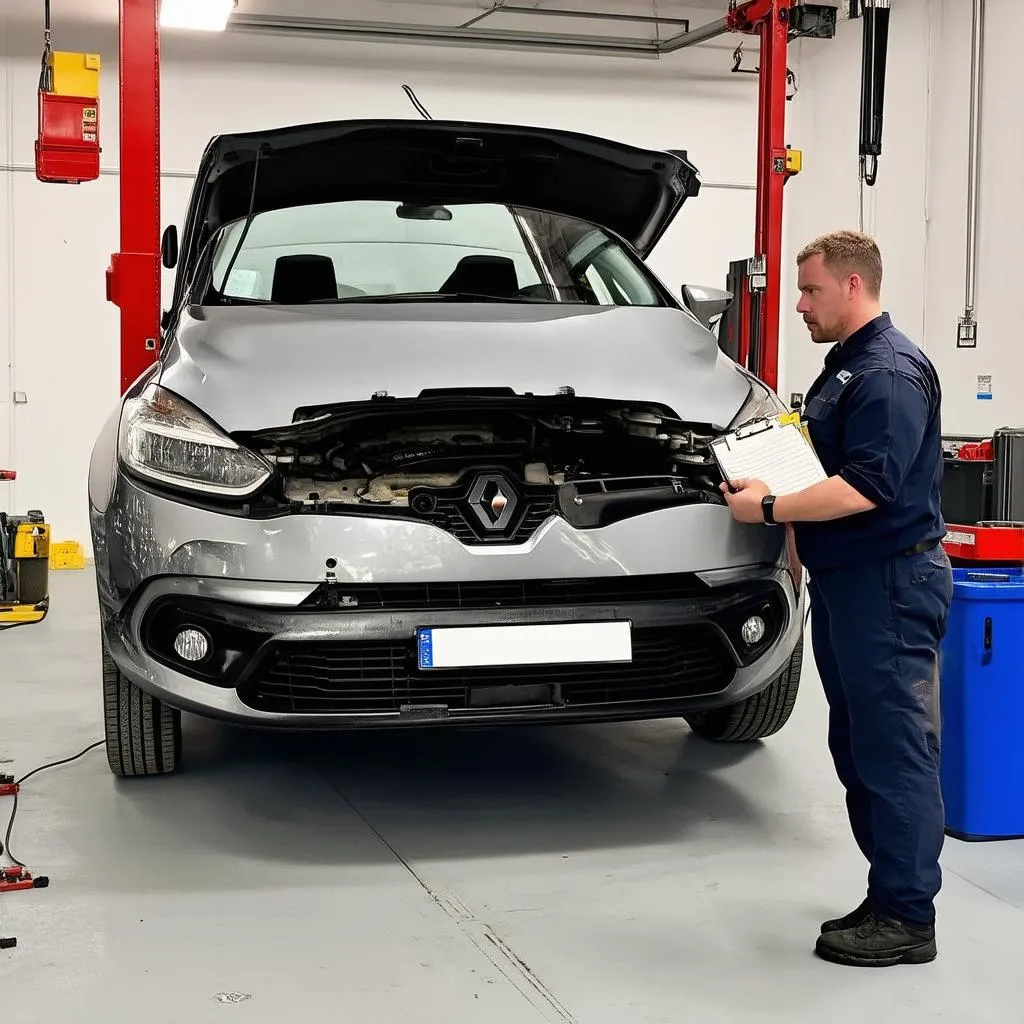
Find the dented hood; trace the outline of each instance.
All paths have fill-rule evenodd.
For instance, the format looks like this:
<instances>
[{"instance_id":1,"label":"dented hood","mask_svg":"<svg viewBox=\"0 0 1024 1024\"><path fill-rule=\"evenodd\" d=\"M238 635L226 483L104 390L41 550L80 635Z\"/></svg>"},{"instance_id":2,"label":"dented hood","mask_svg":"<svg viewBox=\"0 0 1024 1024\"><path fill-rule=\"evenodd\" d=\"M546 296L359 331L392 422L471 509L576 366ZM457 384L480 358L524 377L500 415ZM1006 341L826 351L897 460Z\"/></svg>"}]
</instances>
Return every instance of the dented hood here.
<instances>
[{"instance_id":1,"label":"dented hood","mask_svg":"<svg viewBox=\"0 0 1024 1024\"><path fill-rule=\"evenodd\" d=\"M263 430L292 423L296 410L306 406L365 401L380 391L397 398L418 397L423 391L450 389L510 389L518 394L550 395L567 386L580 396L665 405L682 419L725 427L739 411L749 394L749 381L719 350L713 337L679 310L535 305L456 305L431 303L394 306L359 306L194 308L183 318L165 354L160 383L192 403L228 432Z\"/></svg>"}]
</instances>

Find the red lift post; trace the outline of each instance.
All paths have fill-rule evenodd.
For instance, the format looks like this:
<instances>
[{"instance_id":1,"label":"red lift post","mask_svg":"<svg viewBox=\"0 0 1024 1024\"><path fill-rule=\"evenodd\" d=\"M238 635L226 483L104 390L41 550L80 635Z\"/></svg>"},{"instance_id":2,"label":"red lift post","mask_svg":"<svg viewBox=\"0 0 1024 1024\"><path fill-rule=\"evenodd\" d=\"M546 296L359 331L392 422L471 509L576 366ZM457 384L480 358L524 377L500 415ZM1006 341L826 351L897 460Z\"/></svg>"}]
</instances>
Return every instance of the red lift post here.
<instances>
[{"instance_id":1,"label":"red lift post","mask_svg":"<svg viewBox=\"0 0 1024 1024\"><path fill-rule=\"evenodd\" d=\"M759 86L758 109L756 203L753 258L748 261L742 283L742 294L736 295L738 329L732 355L773 389L778 388L778 357L780 326L783 190L786 181L796 170L790 160L798 155L787 148L785 140L785 111L787 99L787 55L791 24L792 0L748 0L742 4L732 0L725 17L687 33L673 49L697 45L732 32L759 37Z\"/></svg>"},{"instance_id":2,"label":"red lift post","mask_svg":"<svg viewBox=\"0 0 1024 1024\"><path fill-rule=\"evenodd\" d=\"M158 352L160 307L159 0L120 0L120 39L119 60L121 169L120 252L113 255L107 274L107 295L121 310L121 393L152 363ZM689 33L677 48L698 44L731 32L758 36L760 41L756 219L754 237L754 256L747 279L758 311L752 326L745 318L740 350L744 362L751 355L749 368L770 387L777 388L780 317L783 187L791 172L784 134L787 76L786 62L792 0L732 0L725 18Z\"/></svg>"},{"instance_id":3,"label":"red lift post","mask_svg":"<svg viewBox=\"0 0 1024 1024\"><path fill-rule=\"evenodd\" d=\"M785 117L787 82L787 55L791 0L753 0L729 12L730 30L760 35L758 136L757 151L757 195L754 243L755 260L762 261L761 274L750 274L751 287L764 286L759 306L758 329L759 337L748 340L746 348L754 353L755 363L750 369L773 390L778 388L778 354L780 335L782 236L783 228L783 187L790 174L785 137Z\"/></svg>"},{"instance_id":4,"label":"red lift post","mask_svg":"<svg viewBox=\"0 0 1024 1024\"><path fill-rule=\"evenodd\" d=\"M120 135L120 251L112 256L107 275L107 298L120 308L121 330L120 386L122 395L157 356L160 325L160 167L159 0L120 0L119 65Z\"/></svg>"}]
</instances>

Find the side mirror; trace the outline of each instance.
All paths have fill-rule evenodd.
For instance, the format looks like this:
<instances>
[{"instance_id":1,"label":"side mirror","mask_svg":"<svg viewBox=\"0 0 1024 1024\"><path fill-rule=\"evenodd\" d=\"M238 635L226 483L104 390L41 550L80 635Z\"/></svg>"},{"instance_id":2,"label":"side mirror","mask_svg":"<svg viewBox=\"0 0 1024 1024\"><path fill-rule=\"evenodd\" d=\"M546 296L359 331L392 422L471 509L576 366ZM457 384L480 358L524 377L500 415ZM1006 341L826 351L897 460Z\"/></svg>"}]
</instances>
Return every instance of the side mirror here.
<instances>
[{"instance_id":1,"label":"side mirror","mask_svg":"<svg viewBox=\"0 0 1024 1024\"><path fill-rule=\"evenodd\" d=\"M733 300L733 293L721 289L692 285L685 285L682 290L683 297L687 306L704 326L710 329L729 307Z\"/></svg>"},{"instance_id":2,"label":"side mirror","mask_svg":"<svg viewBox=\"0 0 1024 1024\"><path fill-rule=\"evenodd\" d=\"M165 230L162 237L161 248L161 256L163 265L168 269L173 269L177 264L179 253L178 233L176 225L169 225Z\"/></svg>"}]
</instances>

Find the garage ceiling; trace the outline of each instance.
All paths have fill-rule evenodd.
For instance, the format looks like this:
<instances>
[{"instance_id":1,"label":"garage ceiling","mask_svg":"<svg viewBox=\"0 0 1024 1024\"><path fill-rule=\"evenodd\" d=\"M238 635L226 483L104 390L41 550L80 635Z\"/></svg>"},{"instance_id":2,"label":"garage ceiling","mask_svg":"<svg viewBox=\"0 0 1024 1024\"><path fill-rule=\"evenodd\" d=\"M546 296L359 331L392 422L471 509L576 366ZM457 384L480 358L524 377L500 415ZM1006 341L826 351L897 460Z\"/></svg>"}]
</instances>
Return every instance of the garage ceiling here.
<instances>
[{"instance_id":1,"label":"garage ceiling","mask_svg":"<svg viewBox=\"0 0 1024 1024\"><path fill-rule=\"evenodd\" d=\"M332 40L427 43L465 47L606 55L647 59L676 56L687 46L711 41L712 49L735 49L736 38L723 30L730 0L239 0L228 27L229 36L258 35L271 42L291 38L301 43L307 37ZM51 0L53 26L58 45L68 49L75 30L116 30L120 0ZM14 4L0 0L0 23L24 43L41 35L44 0L20 0ZM168 29L164 37L186 46L195 35L203 35L202 47L217 44L210 34Z\"/></svg>"},{"instance_id":2,"label":"garage ceiling","mask_svg":"<svg viewBox=\"0 0 1024 1024\"><path fill-rule=\"evenodd\" d=\"M385 9L401 10L444 7L482 11L496 5L492 0L290 0L239 0L238 12L282 14L288 11L319 18L348 18L356 8L372 17L387 20L395 14ZM589 3L578 0L515 0L524 6L539 7L557 7L610 12L667 14L670 9L686 8L697 11L725 13L730 0L593 0ZM117 19L118 0L51 0L54 20L76 16L98 22ZM10 5L9 18L20 21L42 20L43 0L19 0Z\"/></svg>"},{"instance_id":3,"label":"garage ceiling","mask_svg":"<svg viewBox=\"0 0 1024 1024\"><path fill-rule=\"evenodd\" d=\"M610 46L619 40L658 45L686 30L686 18L694 30L725 15L730 0L238 0L232 30L252 32L307 32L371 37L378 30L383 37L409 29L412 39L417 32L461 33L467 43L521 39L564 38ZM118 12L118 0L51 0L53 27L72 24L115 24ZM11 27L42 27L43 0L23 0L4 13Z\"/></svg>"}]
</instances>

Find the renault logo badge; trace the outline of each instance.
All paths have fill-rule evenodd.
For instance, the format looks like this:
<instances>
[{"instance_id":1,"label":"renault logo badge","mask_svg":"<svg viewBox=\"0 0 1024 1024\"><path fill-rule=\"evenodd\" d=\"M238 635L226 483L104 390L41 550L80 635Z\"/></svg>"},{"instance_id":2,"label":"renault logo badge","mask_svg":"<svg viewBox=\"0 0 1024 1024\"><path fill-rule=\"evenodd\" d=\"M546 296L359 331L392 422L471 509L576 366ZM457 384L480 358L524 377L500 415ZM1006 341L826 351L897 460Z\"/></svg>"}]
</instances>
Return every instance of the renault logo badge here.
<instances>
[{"instance_id":1,"label":"renault logo badge","mask_svg":"<svg viewBox=\"0 0 1024 1024\"><path fill-rule=\"evenodd\" d=\"M504 477L499 474L482 474L475 482L471 490L468 500L470 506L484 528L489 531L500 531L505 529L512 520L518 501L515 493Z\"/></svg>"}]
</instances>

